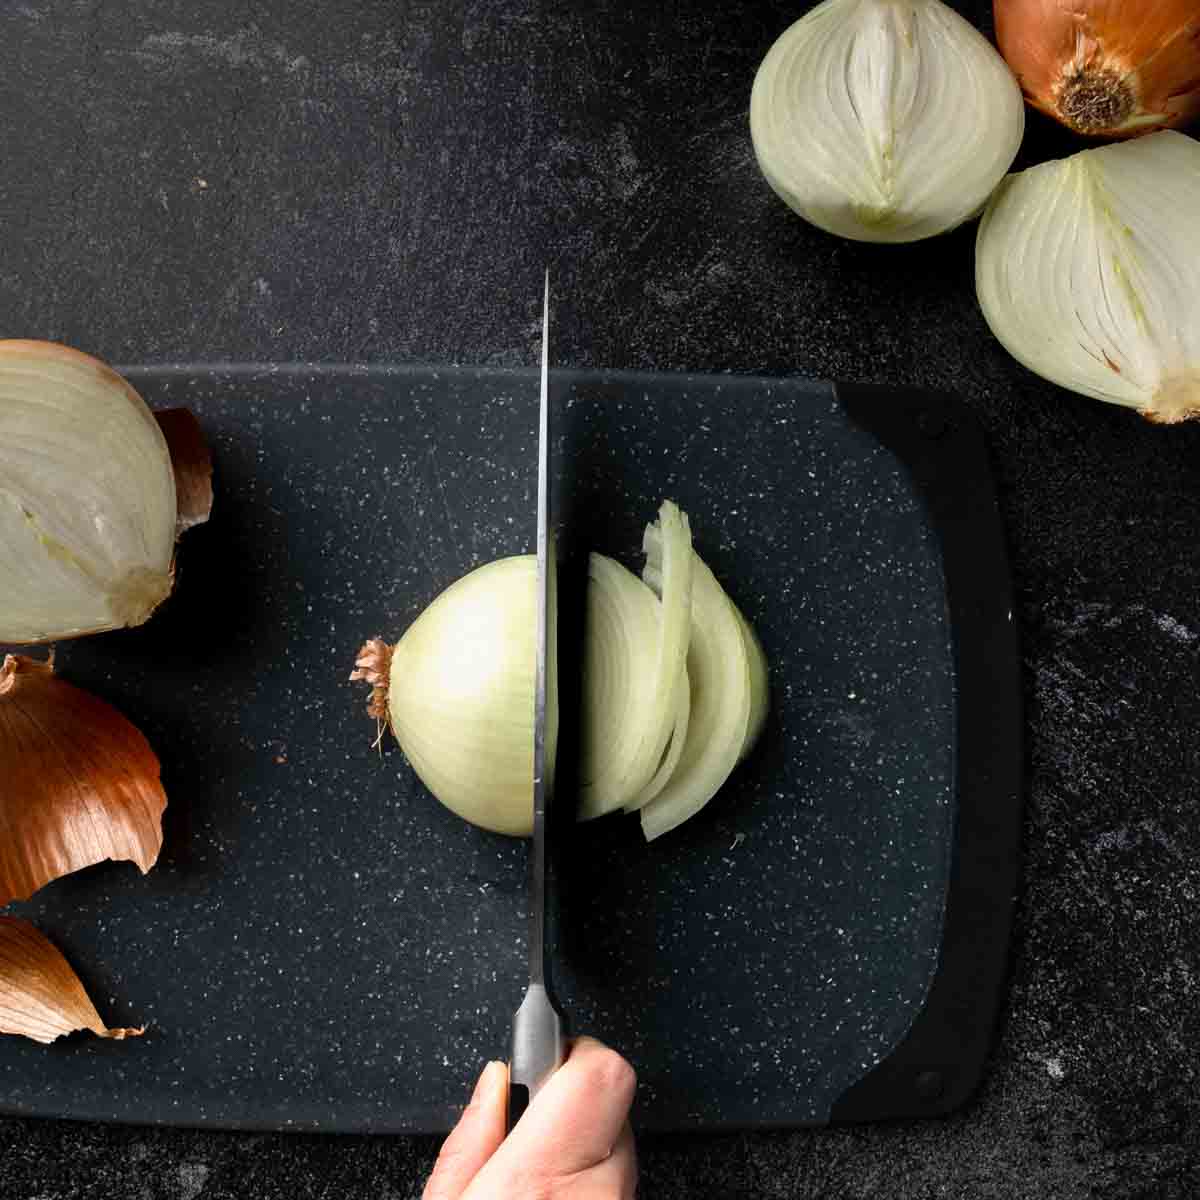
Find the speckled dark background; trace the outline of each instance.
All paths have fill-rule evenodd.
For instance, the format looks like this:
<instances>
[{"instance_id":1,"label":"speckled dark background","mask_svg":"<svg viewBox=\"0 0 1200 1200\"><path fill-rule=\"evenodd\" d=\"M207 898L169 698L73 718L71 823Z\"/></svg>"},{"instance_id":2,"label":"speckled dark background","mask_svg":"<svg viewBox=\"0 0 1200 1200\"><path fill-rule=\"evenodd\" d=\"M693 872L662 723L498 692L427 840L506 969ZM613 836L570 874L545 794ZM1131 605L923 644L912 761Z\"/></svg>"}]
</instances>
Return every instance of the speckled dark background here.
<instances>
[{"instance_id":1,"label":"speckled dark background","mask_svg":"<svg viewBox=\"0 0 1200 1200\"><path fill-rule=\"evenodd\" d=\"M827 1133L643 1140L644 1194L651 1197L1193 1197L1200 1188L1200 1089L1197 1085L1200 753L1193 733L1200 708L1200 428L1164 430L1036 381L994 344L973 302L970 228L933 243L892 250L839 242L805 226L771 196L755 170L744 118L755 63L803 5L474 2L282 4L281 0L7 0L0 12L0 335L58 338L118 362L218 359L532 363L538 281L547 259L561 282L557 353L562 364L749 371L934 385L958 390L989 429L1010 537L1024 642L1030 766L1025 862L1009 1005L991 1073L974 1107L947 1122ZM0 1194L7 1200L418 1197L435 1142L209 1134L11 1121L0 1122ZM1031 121L1026 160L1063 152L1067 140ZM957 6L987 29L987 3Z\"/></svg>"}]
</instances>

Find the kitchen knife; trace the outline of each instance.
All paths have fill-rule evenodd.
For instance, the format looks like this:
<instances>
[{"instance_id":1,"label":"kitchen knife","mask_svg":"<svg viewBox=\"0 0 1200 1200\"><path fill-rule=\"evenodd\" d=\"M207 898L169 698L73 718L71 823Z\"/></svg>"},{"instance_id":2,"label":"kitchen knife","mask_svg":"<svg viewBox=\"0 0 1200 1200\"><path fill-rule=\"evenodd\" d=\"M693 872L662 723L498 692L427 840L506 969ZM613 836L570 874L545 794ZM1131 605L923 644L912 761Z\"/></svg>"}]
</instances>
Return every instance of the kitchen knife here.
<instances>
[{"instance_id":1,"label":"kitchen knife","mask_svg":"<svg viewBox=\"0 0 1200 1200\"><path fill-rule=\"evenodd\" d=\"M565 1058L565 1022L549 991L546 923L547 901L547 808L549 797L546 756L548 610L554 565L549 537L549 399L548 392L550 271L546 272L544 299L538 451L536 614L534 722L533 829L530 859L528 956L529 982L525 997L513 1018L507 1125L510 1132L532 1099Z\"/></svg>"}]
</instances>

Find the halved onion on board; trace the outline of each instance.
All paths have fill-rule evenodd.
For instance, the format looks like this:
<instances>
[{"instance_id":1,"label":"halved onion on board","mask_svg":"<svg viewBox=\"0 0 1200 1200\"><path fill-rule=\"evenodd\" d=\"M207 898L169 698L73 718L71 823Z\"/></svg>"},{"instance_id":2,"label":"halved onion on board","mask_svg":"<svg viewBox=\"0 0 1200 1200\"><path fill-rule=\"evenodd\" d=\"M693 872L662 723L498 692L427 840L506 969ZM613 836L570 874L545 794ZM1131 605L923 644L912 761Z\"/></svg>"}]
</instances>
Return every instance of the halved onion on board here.
<instances>
[{"instance_id":1,"label":"halved onion on board","mask_svg":"<svg viewBox=\"0 0 1200 1200\"><path fill-rule=\"evenodd\" d=\"M211 506L211 463L194 418L155 417L132 386L99 360L64 346L38 341L0 340L0 608L0 642L28 645L142 624L172 590L175 540L181 529L205 519Z\"/></svg>"},{"instance_id":2,"label":"halved onion on board","mask_svg":"<svg viewBox=\"0 0 1200 1200\"><path fill-rule=\"evenodd\" d=\"M104 1023L75 972L61 952L27 920L0 915L0 1034L20 1035L45 1044L78 1030L88 1030L100 1037L119 1040L144 1034L144 1028L110 1028Z\"/></svg>"},{"instance_id":3,"label":"halved onion on board","mask_svg":"<svg viewBox=\"0 0 1200 1200\"><path fill-rule=\"evenodd\" d=\"M640 811L643 832L650 841L695 814L712 798L760 733L768 706L765 657L752 630L692 548L688 519L668 500L644 537L647 565L642 580L611 558L593 553L589 560L583 676L579 817L585 820L621 810ZM532 747L535 559L525 556L496 561L461 578L427 608L393 648L377 638L361 648L352 678L372 685L369 715L388 722L419 777L444 805L477 826L525 837L532 828ZM557 738L557 704L548 734L548 749Z\"/></svg>"},{"instance_id":4,"label":"halved onion on board","mask_svg":"<svg viewBox=\"0 0 1200 1200\"><path fill-rule=\"evenodd\" d=\"M527 837L532 827L536 572L535 556L517 556L494 561L469 573L440 594L422 613L393 648L376 638L361 649L352 678L372 684L371 716L388 722L418 776L445 806L474 825L500 833ZM557 746L557 664L553 632L548 640L546 756L548 774L552 780ZM548 616L550 631L556 628L555 591L551 587Z\"/></svg>"}]
</instances>

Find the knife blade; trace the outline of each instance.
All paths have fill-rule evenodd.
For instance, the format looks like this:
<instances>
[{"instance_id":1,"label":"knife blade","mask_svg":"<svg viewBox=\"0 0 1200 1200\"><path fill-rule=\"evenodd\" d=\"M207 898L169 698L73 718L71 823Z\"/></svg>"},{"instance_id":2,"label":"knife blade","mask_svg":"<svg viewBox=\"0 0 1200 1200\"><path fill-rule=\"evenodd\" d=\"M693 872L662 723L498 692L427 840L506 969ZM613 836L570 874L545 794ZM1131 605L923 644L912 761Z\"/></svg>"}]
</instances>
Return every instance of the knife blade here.
<instances>
[{"instance_id":1,"label":"knife blade","mask_svg":"<svg viewBox=\"0 0 1200 1200\"><path fill-rule=\"evenodd\" d=\"M536 617L536 656L534 714L533 825L529 870L528 988L513 1019L507 1126L510 1131L543 1085L564 1060L566 1050L565 1021L551 994L547 958L547 814L550 792L546 760L548 632L549 599L554 568L549 535L549 324L550 274L546 271L544 295L538 449Z\"/></svg>"}]
</instances>

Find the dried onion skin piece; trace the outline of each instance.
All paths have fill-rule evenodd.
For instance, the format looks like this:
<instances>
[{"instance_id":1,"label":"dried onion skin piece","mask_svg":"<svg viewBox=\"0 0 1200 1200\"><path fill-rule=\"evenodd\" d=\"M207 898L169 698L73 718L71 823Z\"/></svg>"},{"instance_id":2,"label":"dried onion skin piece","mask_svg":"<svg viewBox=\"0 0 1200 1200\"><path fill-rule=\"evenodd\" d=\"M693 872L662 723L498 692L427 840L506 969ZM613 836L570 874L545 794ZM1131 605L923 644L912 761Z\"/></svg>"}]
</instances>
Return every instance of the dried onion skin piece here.
<instances>
[{"instance_id":1,"label":"dried onion skin piece","mask_svg":"<svg viewBox=\"0 0 1200 1200\"><path fill-rule=\"evenodd\" d=\"M23 1036L43 1044L49 1044L58 1038L80 1030L89 1030L99 1037L119 1040L142 1035L145 1028L110 1028L104 1023L75 972L61 952L29 921L0 915L0 1033Z\"/></svg>"},{"instance_id":2,"label":"dried onion skin piece","mask_svg":"<svg viewBox=\"0 0 1200 1200\"><path fill-rule=\"evenodd\" d=\"M1161 129L1183 126L1200 115L1200 7L1192 0L1044 0L994 0L997 44L1021 85L1028 103L1078 133L1088 137L1125 138Z\"/></svg>"},{"instance_id":3,"label":"dried onion skin piece","mask_svg":"<svg viewBox=\"0 0 1200 1200\"><path fill-rule=\"evenodd\" d=\"M213 505L212 460L207 440L195 414L185 407L155 411L154 415L166 440L175 480L176 500L176 537L194 526L208 522Z\"/></svg>"},{"instance_id":4,"label":"dried onion skin piece","mask_svg":"<svg viewBox=\"0 0 1200 1200\"><path fill-rule=\"evenodd\" d=\"M162 845L162 815L168 802L160 780L160 763L143 734L111 705L55 676L52 662L8 654L0 668L0 900L0 904L26 898L53 879L109 859L134 861L144 874L156 861Z\"/></svg>"}]
</instances>

